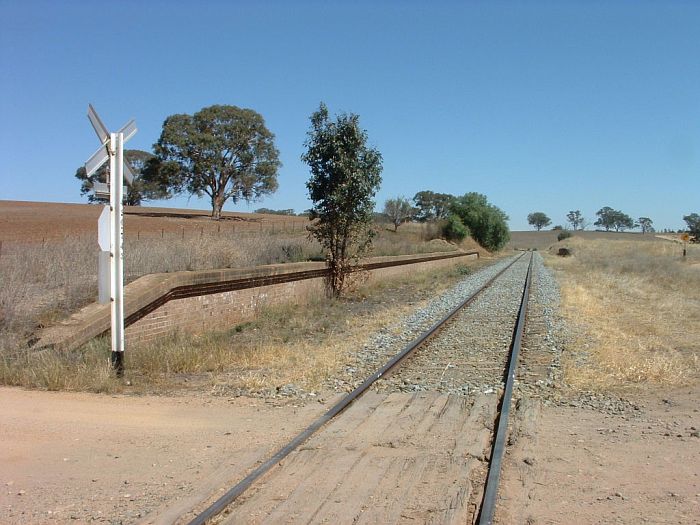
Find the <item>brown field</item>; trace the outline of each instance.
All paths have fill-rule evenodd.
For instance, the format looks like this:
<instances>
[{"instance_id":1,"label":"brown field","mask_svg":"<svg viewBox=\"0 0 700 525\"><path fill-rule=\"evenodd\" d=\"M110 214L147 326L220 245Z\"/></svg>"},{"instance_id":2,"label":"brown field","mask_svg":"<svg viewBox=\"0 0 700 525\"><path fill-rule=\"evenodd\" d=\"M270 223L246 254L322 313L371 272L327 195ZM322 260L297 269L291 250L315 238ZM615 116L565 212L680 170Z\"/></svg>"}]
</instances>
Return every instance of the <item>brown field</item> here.
<instances>
[{"instance_id":1,"label":"brown field","mask_svg":"<svg viewBox=\"0 0 700 525\"><path fill-rule=\"evenodd\" d=\"M506 248L511 249L530 249L545 250L550 246L558 242L557 237L562 231L542 230L544 231L512 231L510 240ZM580 239L591 240L630 241L642 241L647 242L664 240L668 241L672 239L672 234L667 234L662 237L661 234L644 234L633 232L578 231L569 231L573 236Z\"/></svg>"},{"instance_id":2,"label":"brown field","mask_svg":"<svg viewBox=\"0 0 700 525\"><path fill-rule=\"evenodd\" d=\"M199 235L228 234L239 232L296 232L303 232L308 219L303 217L230 212L223 212L222 221L211 221L209 211L148 207L128 207L124 208L124 233L126 238L138 237L181 236L190 237ZM0 241L21 241L25 242L58 239L69 237L96 236L97 220L102 210L102 205L4 201L0 200Z\"/></svg>"}]
</instances>

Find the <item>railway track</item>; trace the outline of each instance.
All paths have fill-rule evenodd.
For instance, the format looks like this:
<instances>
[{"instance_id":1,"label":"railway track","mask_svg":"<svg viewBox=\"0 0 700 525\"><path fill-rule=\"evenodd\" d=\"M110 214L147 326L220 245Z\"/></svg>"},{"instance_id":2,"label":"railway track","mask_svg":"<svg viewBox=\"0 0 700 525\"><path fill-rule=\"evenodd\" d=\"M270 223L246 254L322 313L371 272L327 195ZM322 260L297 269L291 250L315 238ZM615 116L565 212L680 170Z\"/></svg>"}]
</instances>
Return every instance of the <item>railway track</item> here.
<instances>
[{"instance_id":1,"label":"railway track","mask_svg":"<svg viewBox=\"0 0 700 525\"><path fill-rule=\"evenodd\" d=\"M516 367L525 321L534 254L523 252L387 362L317 420L202 511L177 522L192 525L211 523L472 523L489 524L493 518Z\"/></svg>"}]
</instances>

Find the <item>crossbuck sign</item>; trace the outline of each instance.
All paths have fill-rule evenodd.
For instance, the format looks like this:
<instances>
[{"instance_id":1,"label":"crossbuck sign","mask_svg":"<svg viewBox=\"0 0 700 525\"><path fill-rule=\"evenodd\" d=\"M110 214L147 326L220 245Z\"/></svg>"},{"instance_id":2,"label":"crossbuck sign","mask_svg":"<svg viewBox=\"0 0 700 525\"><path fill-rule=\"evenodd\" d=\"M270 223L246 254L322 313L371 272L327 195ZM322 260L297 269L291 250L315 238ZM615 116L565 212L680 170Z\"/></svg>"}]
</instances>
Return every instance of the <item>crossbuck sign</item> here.
<instances>
[{"instance_id":1,"label":"crossbuck sign","mask_svg":"<svg viewBox=\"0 0 700 525\"><path fill-rule=\"evenodd\" d=\"M124 145L137 131L135 121L131 120L115 133L110 133L97 114L93 107L89 105L87 115L101 143L100 147L85 163L87 177L91 176L104 164L109 160L109 167L106 183L95 182L93 187L96 196L103 198L109 197L110 204L105 206L98 222L98 243L101 250L98 269L99 295L100 302L111 302L111 362L118 375L123 375L124 335L123 266L123 214L122 207L123 183L132 184L134 175L124 156Z\"/></svg>"}]
</instances>

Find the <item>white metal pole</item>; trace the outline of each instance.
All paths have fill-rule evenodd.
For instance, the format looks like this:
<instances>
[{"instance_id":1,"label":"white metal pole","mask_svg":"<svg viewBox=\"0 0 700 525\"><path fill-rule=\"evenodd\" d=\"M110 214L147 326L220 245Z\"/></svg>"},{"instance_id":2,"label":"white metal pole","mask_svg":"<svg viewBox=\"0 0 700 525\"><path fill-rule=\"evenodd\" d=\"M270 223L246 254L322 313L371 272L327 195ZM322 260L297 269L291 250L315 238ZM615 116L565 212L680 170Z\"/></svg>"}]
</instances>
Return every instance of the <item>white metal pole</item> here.
<instances>
[{"instance_id":1,"label":"white metal pole","mask_svg":"<svg viewBox=\"0 0 700 525\"><path fill-rule=\"evenodd\" d=\"M111 331L112 353L112 364L118 375L123 375L124 331L123 278L123 250L122 246L123 234L122 196L123 192L123 133L110 133L110 196L111 218L111 300Z\"/></svg>"}]
</instances>

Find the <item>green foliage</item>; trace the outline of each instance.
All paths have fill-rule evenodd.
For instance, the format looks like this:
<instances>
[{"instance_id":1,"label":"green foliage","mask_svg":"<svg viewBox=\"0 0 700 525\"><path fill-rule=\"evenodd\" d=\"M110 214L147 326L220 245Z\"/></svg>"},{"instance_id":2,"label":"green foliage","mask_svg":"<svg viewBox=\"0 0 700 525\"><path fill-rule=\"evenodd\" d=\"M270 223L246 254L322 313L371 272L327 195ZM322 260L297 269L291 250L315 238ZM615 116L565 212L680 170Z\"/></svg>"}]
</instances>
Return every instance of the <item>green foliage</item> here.
<instances>
[{"instance_id":1,"label":"green foliage","mask_svg":"<svg viewBox=\"0 0 700 525\"><path fill-rule=\"evenodd\" d=\"M455 269L456 273L459 275L465 276L470 275L473 273L473 269L469 266L460 264Z\"/></svg>"},{"instance_id":2,"label":"green foliage","mask_svg":"<svg viewBox=\"0 0 700 525\"><path fill-rule=\"evenodd\" d=\"M457 215L468 229L472 237L481 245L491 251L496 251L502 249L511 237L507 224L508 217L504 212L494 205L489 203L485 195L473 192L454 199L451 208L452 212Z\"/></svg>"},{"instance_id":3,"label":"green foliage","mask_svg":"<svg viewBox=\"0 0 700 525\"><path fill-rule=\"evenodd\" d=\"M144 179L143 173L148 163L154 156L150 153L139 150L125 150L124 154L133 170L134 176L132 184L128 185L123 198L123 205L138 206L144 201L169 198L170 195L167 190L154 183ZM95 182L106 183L109 163L106 163L91 176L87 177L86 168L82 166L76 170L75 177L82 182L80 192L81 196L87 195L89 202L109 202L109 198L103 199L94 196L93 189Z\"/></svg>"},{"instance_id":4,"label":"green foliage","mask_svg":"<svg viewBox=\"0 0 700 525\"><path fill-rule=\"evenodd\" d=\"M414 216L416 209L412 207L410 201L404 197L400 196L386 201L384 207L384 213L389 219L394 226L394 231L397 231L398 227L405 222L409 221Z\"/></svg>"},{"instance_id":5,"label":"green foliage","mask_svg":"<svg viewBox=\"0 0 700 525\"><path fill-rule=\"evenodd\" d=\"M551 224L551 220L545 213L541 212L532 212L527 217L528 223L534 227L538 231L547 226Z\"/></svg>"},{"instance_id":6,"label":"green foliage","mask_svg":"<svg viewBox=\"0 0 700 525\"><path fill-rule=\"evenodd\" d=\"M694 243L700 242L700 215L697 213L693 213L683 217L683 220L686 222L688 231L692 238Z\"/></svg>"},{"instance_id":7,"label":"green foliage","mask_svg":"<svg viewBox=\"0 0 700 525\"><path fill-rule=\"evenodd\" d=\"M461 241L469 235L469 231L458 215L452 214L445 222L442 228L442 235L447 240L457 242Z\"/></svg>"},{"instance_id":8,"label":"green foliage","mask_svg":"<svg viewBox=\"0 0 700 525\"><path fill-rule=\"evenodd\" d=\"M373 199L381 184L382 158L379 151L366 145L367 133L359 127L359 117L354 114L341 114L331 122L326 104L321 103L319 109L310 116L311 125L305 144L307 150L300 158L310 166L311 176L306 185L313 205L310 215L312 222L309 230L326 251L330 274L328 282L330 293L337 297L342 293L351 264L370 249L374 232L372 225L373 212L375 204Z\"/></svg>"},{"instance_id":9,"label":"green foliage","mask_svg":"<svg viewBox=\"0 0 700 525\"><path fill-rule=\"evenodd\" d=\"M567 231L561 231L557 236L557 240L560 241L570 238L572 236L571 232Z\"/></svg>"},{"instance_id":10,"label":"green foliage","mask_svg":"<svg viewBox=\"0 0 700 525\"><path fill-rule=\"evenodd\" d=\"M287 209L279 210L264 208L259 208L253 211L254 213L263 214L282 215L287 216L296 216L294 209Z\"/></svg>"},{"instance_id":11,"label":"green foliage","mask_svg":"<svg viewBox=\"0 0 700 525\"><path fill-rule=\"evenodd\" d=\"M602 227L608 232L612 227L618 232L625 231L625 229L630 229L634 227L634 222L631 217L618 210L615 210L607 206L600 209L596 214L600 218L595 221L594 225Z\"/></svg>"},{"instance_id":12,"label":"green foliage","mask_svg":"<svg viewBox=\"0 0 700 525\"><path fill-rule=\"evenodd\" d=\"M177 193L187 192L191 195L209 195L212 205L212 218L219 220L224 203L229 200L236 202L242 199L250 202L277 190L277 172L280 165L279 154L274 144L274 136L266 127L262 116L253 110L227 105L215 105L203 109L193 115L183 114L172 115L165 120L160 138L154 146L158 161L151 163L147 172L149 179Z\"/></svg>"},{"instance_id":13,"label":"green foliage","mask_svg":"<svg viewBox=\"0 0 700 525\"><path fill-rule=\"evenodd\" d=\"M556 225L552 227L552 231L559 231L564 230L563 226L561 225Z\"/></svg>"},{"instance_id":14,"label":"green foliage","mask_svg":"<svg viewBox=\"0 0 700 525\"><path fill-rule=\"evenodd\" d=\"M638 226L642 229L642 234L654 232L653 222L651 218L645 217L640 217L637 222Z\"/></svg>"},{"instance_id":15,"label":"green foliage","mask_svg":"<svg viewBox=\"0 0 700 525\"><path fill-rule=\"evenodd\" d=\"M436 193L426 190L417 193L413 198L417 211L415 216L417 220L422 222L440 220L449 218L450 213L450 205L454 199L454 195L440 193Z\"/></svg>"},{"instance_id":16,"label":"green foliage","mask_svg":"<svg viewBox=\"0 0 700 525\"><path fill-rule=\"evenodd\" d=\"M567 214L567 220L571 225L574 231L578 230L579 228L583 229L585 219L579 210L572 211Z\"/></svg>"}]
</instances>

